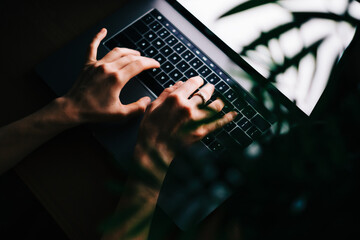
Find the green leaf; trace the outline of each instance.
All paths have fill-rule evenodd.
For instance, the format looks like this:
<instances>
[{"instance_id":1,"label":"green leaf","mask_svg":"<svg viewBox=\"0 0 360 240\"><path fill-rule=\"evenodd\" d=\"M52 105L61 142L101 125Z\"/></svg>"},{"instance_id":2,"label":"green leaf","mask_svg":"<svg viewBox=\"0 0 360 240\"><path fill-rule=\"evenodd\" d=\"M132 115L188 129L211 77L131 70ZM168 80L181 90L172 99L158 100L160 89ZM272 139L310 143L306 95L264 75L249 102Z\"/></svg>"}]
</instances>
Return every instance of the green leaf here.
<instances>
[{"instance_id":1,"label":"green leaf","mask_svg":"<svg viewBox=\"0 0 360 240\"><path fill-rule=\"evenodd\" d=\"M298 68L300 62L306 55L311 54L315 55L319 47L326 38L322 38L314 43L308 47L302 49L298 54L291 58L285 58L284 63L280 65L278 65L273 69L272 70L269 77L269 81L275 82L275 77L281 73L283 73L289 68L294 66L294 67Z\"/></svg>"},{"instance_id":2,"label":"green leaf","mask_svg":"<svg viewBox=\"0 0 360 240\"><path fill-rule=\"evenodd\" d=\"M267 4L271 3L275 3L279 1L280 0L249 0L249 1L242 3L220 16L219 18L221 18L238 13L244 11L257 7Z\"/></svg>"},{"instance_id":3,"label":"green leaf","mask_svg":"<svg viewBox=\"0 0 360 240\"><path fill-rule=\"evenodd\" d=\"M340 15L334 14L334 13L314 12L292 12L293 18L294 16L294 21L299 21L301 22L307 19L308 20L316 18L317 19L325 19L332 20L338 22L343 22L341 21L347 22L354 26L355 26L360 23L360 22L358 19L354 18L348 14Z\"/></svg>"},{"instance_id":4,"label":"green leaf","mask_svg":"<svg viewBox=\"0 0 360 240\"><path fill-rule=\"evenodd\" d=\"M267 45L270 40L275 38L279 38L282 34L290 30L295 28L299 28L302 24L306 22L308 20L303 19L303 22L292 22L281 25L267 32L262 32L258 38L253 41L248 45L244 47L240 53L241 55L245 55L246 52L250 50L255 50L256 47L262 45Z\"/></svg>"}]
</instances>

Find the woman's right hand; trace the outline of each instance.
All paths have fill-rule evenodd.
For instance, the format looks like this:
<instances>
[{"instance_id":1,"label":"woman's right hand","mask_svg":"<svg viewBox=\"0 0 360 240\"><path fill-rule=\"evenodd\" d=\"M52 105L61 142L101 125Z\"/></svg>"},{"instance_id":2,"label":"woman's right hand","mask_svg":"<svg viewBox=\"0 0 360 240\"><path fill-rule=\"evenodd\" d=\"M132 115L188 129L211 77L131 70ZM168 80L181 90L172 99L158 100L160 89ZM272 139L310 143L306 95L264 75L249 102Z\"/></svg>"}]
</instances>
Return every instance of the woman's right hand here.
<instances>
[{"instance_id":1,"label":"woman's right hand","mask_svg":"<svg viewBox=\"0 0 360 240\"><path fill-rule=\"evenodd\" d=\"M222 127L233 120L236 116L237 112L230 112L220 118L214 118L214 115L220 111L224 107L224 103L219 99L215 100L206 107L201 107L202 104L210 99L214 91L214 87L211 83L205 85L198 91L202 94L194 94L204 83L203 79L199 77L194 77L184 82L178 82L173 86L164 90L164 92L153 102L149 105L146 111L142 122L140 128L138 143L142 148L149 147L156 150L164 162L169 165L177 152L181 147L190 145L195 142L200 140L213 131ZM211 117L212 121L206 121L210 119Z\"/></svg>"}]
</instances>

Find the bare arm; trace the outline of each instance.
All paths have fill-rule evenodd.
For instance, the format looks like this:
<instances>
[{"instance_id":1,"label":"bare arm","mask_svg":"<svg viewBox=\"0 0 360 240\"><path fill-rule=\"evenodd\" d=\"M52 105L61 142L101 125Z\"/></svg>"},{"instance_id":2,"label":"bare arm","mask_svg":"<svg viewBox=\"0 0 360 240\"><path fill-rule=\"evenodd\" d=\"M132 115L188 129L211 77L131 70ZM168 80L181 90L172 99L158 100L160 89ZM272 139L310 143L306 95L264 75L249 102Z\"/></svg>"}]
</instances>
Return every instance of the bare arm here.
<instances>
[{"instance_id":1,"label":"bare arm","mask_svg":"<svg viewBox=\"0 0 360 240\"><path fill-rule=\"evenodd\" d=\"M86 64L81 74L70 91L66 95L56 99L42 109L25 118L1 128L0 129L0 174L4 172L15 165L28 154L45 142L65 130L83 123L102 121L111 121L124 122L132 117L143 113L150 102L148 97L141 98L138 101L128 105L123 105L119 99L120 91L130 79L144 70L159 67L159 63L155 60L140 56L139 52L135 50L115 48L103 58L97 61L97 49L101 41L106 35L106 29L102 29L94 38L89 48Z\"/></svg>"},{"instance_id":2,"label":"bare arm","mask_svg":"<svg viewBox=\"0 0 360 240\"><path fill-rule=\"evenodd\" d=\"M214 114L222 109L223 103L219 100L212 102L207 110L198 107L202 100L199 96L195 95L192 98L188 99L204 82L200 77L190 79L184 83L180 82L167 89L148 107L141 125L138 140L134 154L134 160L138 169L143 172L152 173L152 177L156 180L157 184L150 183L139 176L136 171L129 179L117 210L120 217L129 209L134 209L134 214L125 216L124 222L115 228L107 232L103 239L139 239L143 240L147 239L152 218L156 205L160 189L163 181L165 177L167 168L175 156L182 148L200 140L209 133L225 125L234 119L236 115L236 112L231 112L222 117L212 121L202 121L205 119L210 119ZM213 85L208 84L203 87L200 90L209 100L214 90ZM203 122L197 126L196 122Z\"/></svg>"}]
</instances>

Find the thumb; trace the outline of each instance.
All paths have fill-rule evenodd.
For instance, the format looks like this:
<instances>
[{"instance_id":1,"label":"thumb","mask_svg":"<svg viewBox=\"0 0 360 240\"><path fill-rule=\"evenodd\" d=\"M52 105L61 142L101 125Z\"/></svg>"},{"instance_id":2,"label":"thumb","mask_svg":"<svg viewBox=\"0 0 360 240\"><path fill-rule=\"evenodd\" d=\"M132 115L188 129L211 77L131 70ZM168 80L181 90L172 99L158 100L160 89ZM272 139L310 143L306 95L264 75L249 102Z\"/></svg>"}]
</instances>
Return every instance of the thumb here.
<instances>
[{"instance_id":1,"label":"thumb","mask_svg":"<svg viewBox=\"0 0 360 240\"><path fill-rule=\"evenodd\" d=\"M133 103L126 105L124 105L125 111L125 118L129 118L134 117L140 115L144 113L147 107L151 102L151 100L148 96L141 98L137 101Z\"/></svg>"}]
</instances>

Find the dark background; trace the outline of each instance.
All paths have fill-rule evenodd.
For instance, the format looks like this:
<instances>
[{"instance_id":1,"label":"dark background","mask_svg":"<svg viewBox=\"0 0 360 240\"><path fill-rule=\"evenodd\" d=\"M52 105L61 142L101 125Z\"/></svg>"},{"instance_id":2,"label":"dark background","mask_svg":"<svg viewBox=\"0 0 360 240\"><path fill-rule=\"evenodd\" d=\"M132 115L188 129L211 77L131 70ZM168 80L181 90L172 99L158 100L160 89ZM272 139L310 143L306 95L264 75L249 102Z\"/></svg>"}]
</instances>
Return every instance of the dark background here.
<instances>
[{"instance_id":1,"label":"dark background","mask_svg":"<svg viewBox=\"0 0 360 240\"><path fill-rule=\"evenodd\" d=\"M112 213L118 200L118 196L110 193L103 185L108 179L123 181L125 175L114 170L105 151L92 137L85 127L79 127L61 134L35 151L13 170L0 177L0 239L69 239L99 239L98 224ZM246 228L235 228L241 230L247 229L264 232L263 239L279 234L280 229L289 228L299 239L309 237L311 231L316 231L319 237L333 234L355 233L359 219L356 194L359 188L358 170L359 148L359 115L360 43L358 30L357 39L348 50L334 73L328 88L316 111L313 122L336 122L338 145L344 145L344 154L337 157L347 164L348 178L341 172L338 176L346 180L336 185L332 181L311 190L330 188L323 194L328 198L317 196L309 199L313 211L307 212L300 218L289 219L287 215L277 215L281 209L279 203L267 201L277 195L275 190L284 191L268 185L254 186L258 189L274 189L269 195L260 195L247 190L248 199L241 198L241 192L233 197L211 215L195 230L205 239L224 239L237 238L238 232L231 229L239 222ZM52 53L122 6L126 0L106 1L54 1L2 1L0 9L1 38L0 42L1 62L1 75L0 100L1 108L0 127L36 111L56 97L34 72L34 67ZM290 156L320 156L320 159L329 159L329 147L324 139L329 130L309 129L309 136L318 139L308 154L302 155L294 150ZM154 232L164 226L169 227L168 238L173 239L184 234L170 223L161 211L157 211ZM260 205L264 210L261 221L251 219L253 213ZM280 208L268 212L265 206L270 203ZM288 139L277 140L284 144L290 140L298 139L296 134ZM285 175L277 181L286 182L290 177ZM276 221L270 216L284 217L282 221ZM249 221L239 220L238 215L248 217ZM184 236L196 236L195 232L190 231ZM345 189L349 192L337 192L332 189ZM291 228L293 223L301 228ZM311 135L315 132L320 133L316 137ZM318 183L316 178L309 183ZM249 230L249 239L254 238ZM320 142L326 145L322 149ZM222 234L215 234L218 229ZM288 232L287 237L294 237ZM278 159L283 157L279 152ZM351 161L346 161L350 155ZM277 164L282 165L280 159Z\"/></svg>"},{"instance_id":2,"label":"dark background","mask_svg":"<svg viewBox=\"0 0 360 240\"><path fill-rule=\"evenodd\" d=\"M1 107L0 127L19 119L37 110L52 100L55 96L36 74L34 70L36 65L58 49L122 6L126 0L86 1L4 1L0 5L0 17L1 35L0 40L1 64L1 72L0 103ZM47 192L56 191L65 198L69 198L85 184L72 187L70 182L76 182L78 178L86 179L84 175L92 175L91 171L80 171L90 166L97 168L90 159L107 159L107 154L92 137L85 127L81 127L64 133L47 143L25 159L21 165L0 177L0 239L68 239L63 231L56 223L37 198L44 198L32 192ZM97 220L88 220L86 224L79 226L79 234L73 232L72 239L95 239L99 237L96 228L88 230L84 228L106 217L102 213L95 216L85 216L83 217ZM99 200L98 204L104 204L99 212L105 208L107 214L113 211L117 200L117 196L107 201ZM73 172L69 173L69 164L61 170L56 163L61 161L70 164L77 164ZM100 168L103 176L111 176L111 165ZM55 178L48 184L48 188L42 189L41 183L52 174ZM82 190L84 198L77 202L85 201L88 192ZM57 173L63 170L68 172L63 175ZM41 177L41 171L49 172ZM40 176L35 180L30 180L34 176ZM94 188L100 188L100 184L95 184ZM34 187L39 186L40 190L36 191ZM54 167L49 170L47 164ZM59 198L56 195L49 197ZM100 193L95 190L93 194ZM100 179L95 177L95 181ZM78 207L74 206L70 210Z\"/></svg>"}]
</instances>

